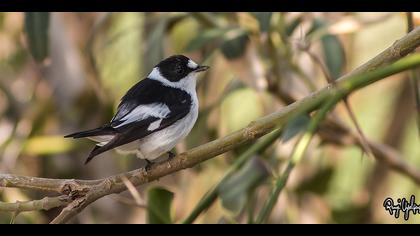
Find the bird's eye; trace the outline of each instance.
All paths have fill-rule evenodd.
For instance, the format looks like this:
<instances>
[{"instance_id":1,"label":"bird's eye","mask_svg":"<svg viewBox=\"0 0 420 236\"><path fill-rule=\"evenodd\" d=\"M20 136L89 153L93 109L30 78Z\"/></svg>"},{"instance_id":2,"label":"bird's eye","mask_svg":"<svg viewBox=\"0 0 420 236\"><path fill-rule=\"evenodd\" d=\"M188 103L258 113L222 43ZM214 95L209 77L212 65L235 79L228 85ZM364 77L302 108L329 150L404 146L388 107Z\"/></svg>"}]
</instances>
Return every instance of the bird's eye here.
<instances>
[{"instance_id":1,"label":"bird's eye","mask_svg":"<svg viewBox=\"0 0 420 236\"><path fill-rule=\"evenodd\" d=\"M176 72L174 73L181 74L183 73L183 71L182 67L178 65L179 66L176 66L174 70Z\"/></svg>"}]
</instances>

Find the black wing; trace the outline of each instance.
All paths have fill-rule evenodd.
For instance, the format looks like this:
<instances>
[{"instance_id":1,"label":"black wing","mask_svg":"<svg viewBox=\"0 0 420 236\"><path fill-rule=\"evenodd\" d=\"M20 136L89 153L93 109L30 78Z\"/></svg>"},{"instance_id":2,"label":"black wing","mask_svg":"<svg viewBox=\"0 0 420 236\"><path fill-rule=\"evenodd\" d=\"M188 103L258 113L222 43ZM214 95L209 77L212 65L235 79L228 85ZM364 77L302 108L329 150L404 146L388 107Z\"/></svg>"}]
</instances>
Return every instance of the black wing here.
<instances>
[{"instance_id":1,"label":"black wing","mask_svg":"<svg viewBox=\"0 0 420 236\"><path fill-rule=\"evenodd\" d=\"M111 123L120 120L134 109L140 105L149 104L156 102L163 102L164 98L163 96L169 96L165 93L174 93L173 89L162 85L161 82L147 78L140 81L127 91L127 93L122 97L116 113L114 117L112 118Z\"/></svg>"}]
</instances>

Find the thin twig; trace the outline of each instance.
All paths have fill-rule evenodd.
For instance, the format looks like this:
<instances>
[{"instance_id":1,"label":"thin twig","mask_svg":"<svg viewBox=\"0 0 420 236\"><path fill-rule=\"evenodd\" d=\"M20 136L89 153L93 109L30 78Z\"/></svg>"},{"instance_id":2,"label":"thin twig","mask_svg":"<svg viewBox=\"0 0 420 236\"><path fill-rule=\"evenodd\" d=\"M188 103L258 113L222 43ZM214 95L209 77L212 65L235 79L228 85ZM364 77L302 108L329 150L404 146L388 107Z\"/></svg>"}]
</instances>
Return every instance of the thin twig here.
<instances>
[{"instance_id":1,"label":"thin twig","mask_svg":"<svg viewBox=\"0 0 420 236\"><path fill-rule=\"evenodd\" d=\"M389 146L372 141L368 140L368 143L373 153L375 158L378 162L387 165L391 169L408 177L414 182L420 186L420 170L414 166L406 162L406 158L402 157L395 149ZM321 125L318 133L322 139L322 141L331 144L343 146L356 145L361 145L359 140L355 134L351 132L349 128L335 120L335 121L330 120Z\"/></svg>"},{"instance_id":2,"label":"thin twig","mask_svg":"<svg viewBox=\"0 0 420 236\"><path fill-rule=\"evenodd\" d=\"M132 196L137 204L138 205L142 205L143 203L143 202L141 198L140 194L132 183L124 176L121 178L123 182L126 186Z\"/></svg>"},{"instance_id":3,"label":"thin twig","mask_svg":"<svg viewBox=\"0 0 420 236\"><path fill-rule=\"evenodd\" d=\"M367 143L367 139L362 130L352 109L349 103L348 98L349 97L344 97L343 100L346 110L350 118L356 129L359 136L362 150L369 155L373 155L372 151ZM309 50L309 46L305 51L315 63L321 70L328 83L332 84L336 83L334 77L333 79L329 71L320 58Z\"/></svg>"}]
</instances>

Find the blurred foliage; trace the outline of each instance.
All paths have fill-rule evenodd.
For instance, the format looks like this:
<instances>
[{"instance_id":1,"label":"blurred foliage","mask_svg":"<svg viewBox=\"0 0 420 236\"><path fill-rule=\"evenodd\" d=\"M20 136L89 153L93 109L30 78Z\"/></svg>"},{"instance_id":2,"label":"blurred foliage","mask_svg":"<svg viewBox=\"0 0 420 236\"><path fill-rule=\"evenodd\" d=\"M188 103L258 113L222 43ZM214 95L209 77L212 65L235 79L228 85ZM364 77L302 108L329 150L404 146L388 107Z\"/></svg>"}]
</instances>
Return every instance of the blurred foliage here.
<instances>
[{"instance_id":1,"label":"blurred foliage","mask_svg":"<svg viewBox=\"0 0 420 236\"><path fill-rule=\"evenodd\" d=\"M220 122L220 126L225 129L225 133L230 133L246 126L250 122L263 115L263 110L260 104L258 95L255 91L245 88L234 91L225 98L220 107L221 118ZM237 109L242 107L246 107L248 109Z\"/></svg>"},{"instance_id":2,"label":"blurred foliage","mask_svg":"<svg viewBox=\"0 0 420 236\"><path fill-rule=\"evenodd\" d=\"M153 188L148 191L148 204L147 202L148 210L148 223L155 224L165 224L172 223L171 216L171 205L174 195L173 193L165 189L161 188Z\"/></svg>"},{"instance_id":3,"label":"blurred foliage","mask_svg":"<svg viewBox=\"0 0 420 236\"><path fill-rule=\"evenodd\" d=\"M283 133L281 137L282 141L285 142L289 141L290 139L294 137L299 133L305 130L307 127L310 121L310 117L307 115L300 115L290 121L285 127Z\"/></svg>"},{"instance_id":4,"label":"blurred foliage","mask_svg":"<svg viewBox=\"0 0 420 236\"><path fill-rule=\"evenodd\" d=\"M134 83L140 79L143 72L143 66L142 53L144 49L138 44L141 40L143 33L144 16L139 13L124 13L120 14L111 14L104 23L108 27L102 26L99 34L94 36L95 40L93 45L94 49L94 55L102 83L109 92L113 94L113 97L121 97ZM158 57L149 59L151 60L162 59ZM132 48L124 45L130 45L135 48Z\"/></svg>"},{"instance_id":5,"label":"blurred foliage","mask_svg":"<svg viewBox=\"0 0 420 236\"><path fill-rule=\"evenodd\" d=\"M49 42L48 32L49 26L49 19L50 13L46 12L26 12L25 15L25 33L26 31L30 50L33 56L36 61L41 62L48 57L48 52L49 52L48 48Z\"/></svg>"},{"instance_id":6,"label":"blurred foliage","mask_svg":"<svg viewBox=\"0 0 420 236\"><path fill-rule=\"evenodd\" d=\"M249 195L269 176L269 172L262 162L257 158L253 158L246 163L243 167L231 176L219 186L218 190L223 206L229 210L237 214L243 209L248 201Z\"/></svg>"},{"instance_id":7,"label":"blurred foliage","mask_svg":"<svg viewBox=\"0 0 420 236\"><path fill-rule=\"evenodd\" d=\"M135 83L146 76L161 59L173 54L185 54L199 63L210 65L212 69L199 79L197 88L200 102L200 113L198 121L188 138L176 147L177 153L223 136L244 127L257 118L283 108L285 104L276 93L287 91L300 98L325 85L323 74L312 60L299 48L299 43L306 42L313 53L319 56L333 78L337 78L371 58L405 34L405 16L401 13L281 13L277 12L199 13L24 13L0 13L0 171L32 176L96 179L141 167L144 163L129 155L109 151L86 167L83 162L94 143L87 140L66 140L61 136L79 130L99 126L110 119L122 95ZM361 157L361 150L353 146L341 147L323 144L317 138L302 162L295 169L270 218L270 223L391 223L397 221L382 208L382 201L387 197L408 197L412 194L420 194L418 187L407 177L388 171L371 159ZM188 215L206 192L212 188L240 155L247 151L250 144L188 170L179 172L137 189L147 200L147 208L140 208L108 198L101 199L80 214L74 223L169 223L178 222ZM201 223L243 223L252 222L268 195L272 181L283 167L301 133L310 121L310 114L294 118L284 129L281 142L275 142L264 151L260 152L233 174L218 190L220 198L194 222ZM414 166L420 166L420 143L416 128L414 109L406 118L392 112L397 106L415 107L410 103L404 103L399 94L405 79L383 81L360 91L349 98L366 137L379 142L386 142L391 121L395 117L401 125L399 139L392 145ZM14 223L47 223L57 214L56 209L44 212L19 213ZM13 189L0 189L0 200L8 202L41 198L38 193ZM344 109L338 106L333 115L352 127ZM0 223L10 223L11 214L0 212ZM419 217L411 216L409 223L420 223ZM420 24L420 14L414 14L415 24ZM128 192L120 197L131 198Z\"/></svg>"},{"instance_id":8,"label":"blurred foliage","mask_svg":"<svg viewBox=\"0 0 420 236\"><path fill-rule=\"evenodd\" d=\"M26 143L22 151L24 154L37 155L52 155L58 153L63 153L67 152L72 149L73 144L70 140L66 140L61 137L63 136L56 136L50 135L48 136L39 136L32 138L26 142Z\"/></svg>"},{"instance_id":9,"label":"blurred foliage","mask_svg":"<svg viewBox=\"0 0 420 236\"><path fill-rule=\"evenodd\" d=\"M323 52L323 57L327 67L333 79L337 79L342 73L344 69L345 64L345 60L344 49L340 41L337 36L333 34L325 33L320 38L322 46ZM323 19L316 18L313 22L312 26L309 32L313 32L325 28L328 23Z\"/></svg>"}]
</instances>

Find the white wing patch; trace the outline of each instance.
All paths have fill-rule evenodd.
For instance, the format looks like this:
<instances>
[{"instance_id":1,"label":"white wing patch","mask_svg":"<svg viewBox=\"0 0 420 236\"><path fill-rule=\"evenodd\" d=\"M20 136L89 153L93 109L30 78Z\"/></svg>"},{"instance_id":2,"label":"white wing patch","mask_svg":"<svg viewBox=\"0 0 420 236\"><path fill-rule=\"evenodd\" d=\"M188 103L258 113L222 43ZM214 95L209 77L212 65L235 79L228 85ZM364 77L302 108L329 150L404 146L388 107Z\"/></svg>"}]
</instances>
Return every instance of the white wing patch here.
<instances>
[{"instance_id":1,"label":"white wing patch","mask_svg":"<svg viewBox=\"0 0 420 236\"><path fill-rule=\"evenodd\" d=\"M160 125L162 121L162 119L160 119L156 121L151 123L147 129L148 131L152 131L155 130L160 127Z\"/></svg>"},{"instance_id":2,"label":"white wing patch","mask_svg":"<svg viewBox=\"0 0 420 236\"><path fill-rule=\"evenodd\" d=\"M124 122L114 127L117 128L123 126L130 123L143 120L148 118L151 117L161 118L160 120L167 117L167 116L170 112L168 106L162 103L153 103L145 105L140 105L138 106L129 113L122 118L121 117L121 121L125 121ZM155 120L149 127L150 129L150 126L156 122ZM159 121L158 128L160 124L160 122Z\"/></svg>"},{"instance_id":3,"label":"white wing patch","mask_svg":"<svg viewBox=\"0 0 420 236\"><path fill-rule=\"evenodd\" d=\"M102 146L103 146L107 144L114 136L115 135L103 135L101 136L95 136L87 137L87 138L96 142L98 143L95 145Z\"/></svg>"},{"instance_id":4,"label":"white wing patch","mask_svg":"<svg viewBox=\"0 0 420 236\"><path fill-rule=\"evenodd\" d=\"M106 143L110 141L114 136L115 135L103 135L99 136L95 136L87 137L87 138L96 142L102 143Z\"/></svg>"}]
</instances>

